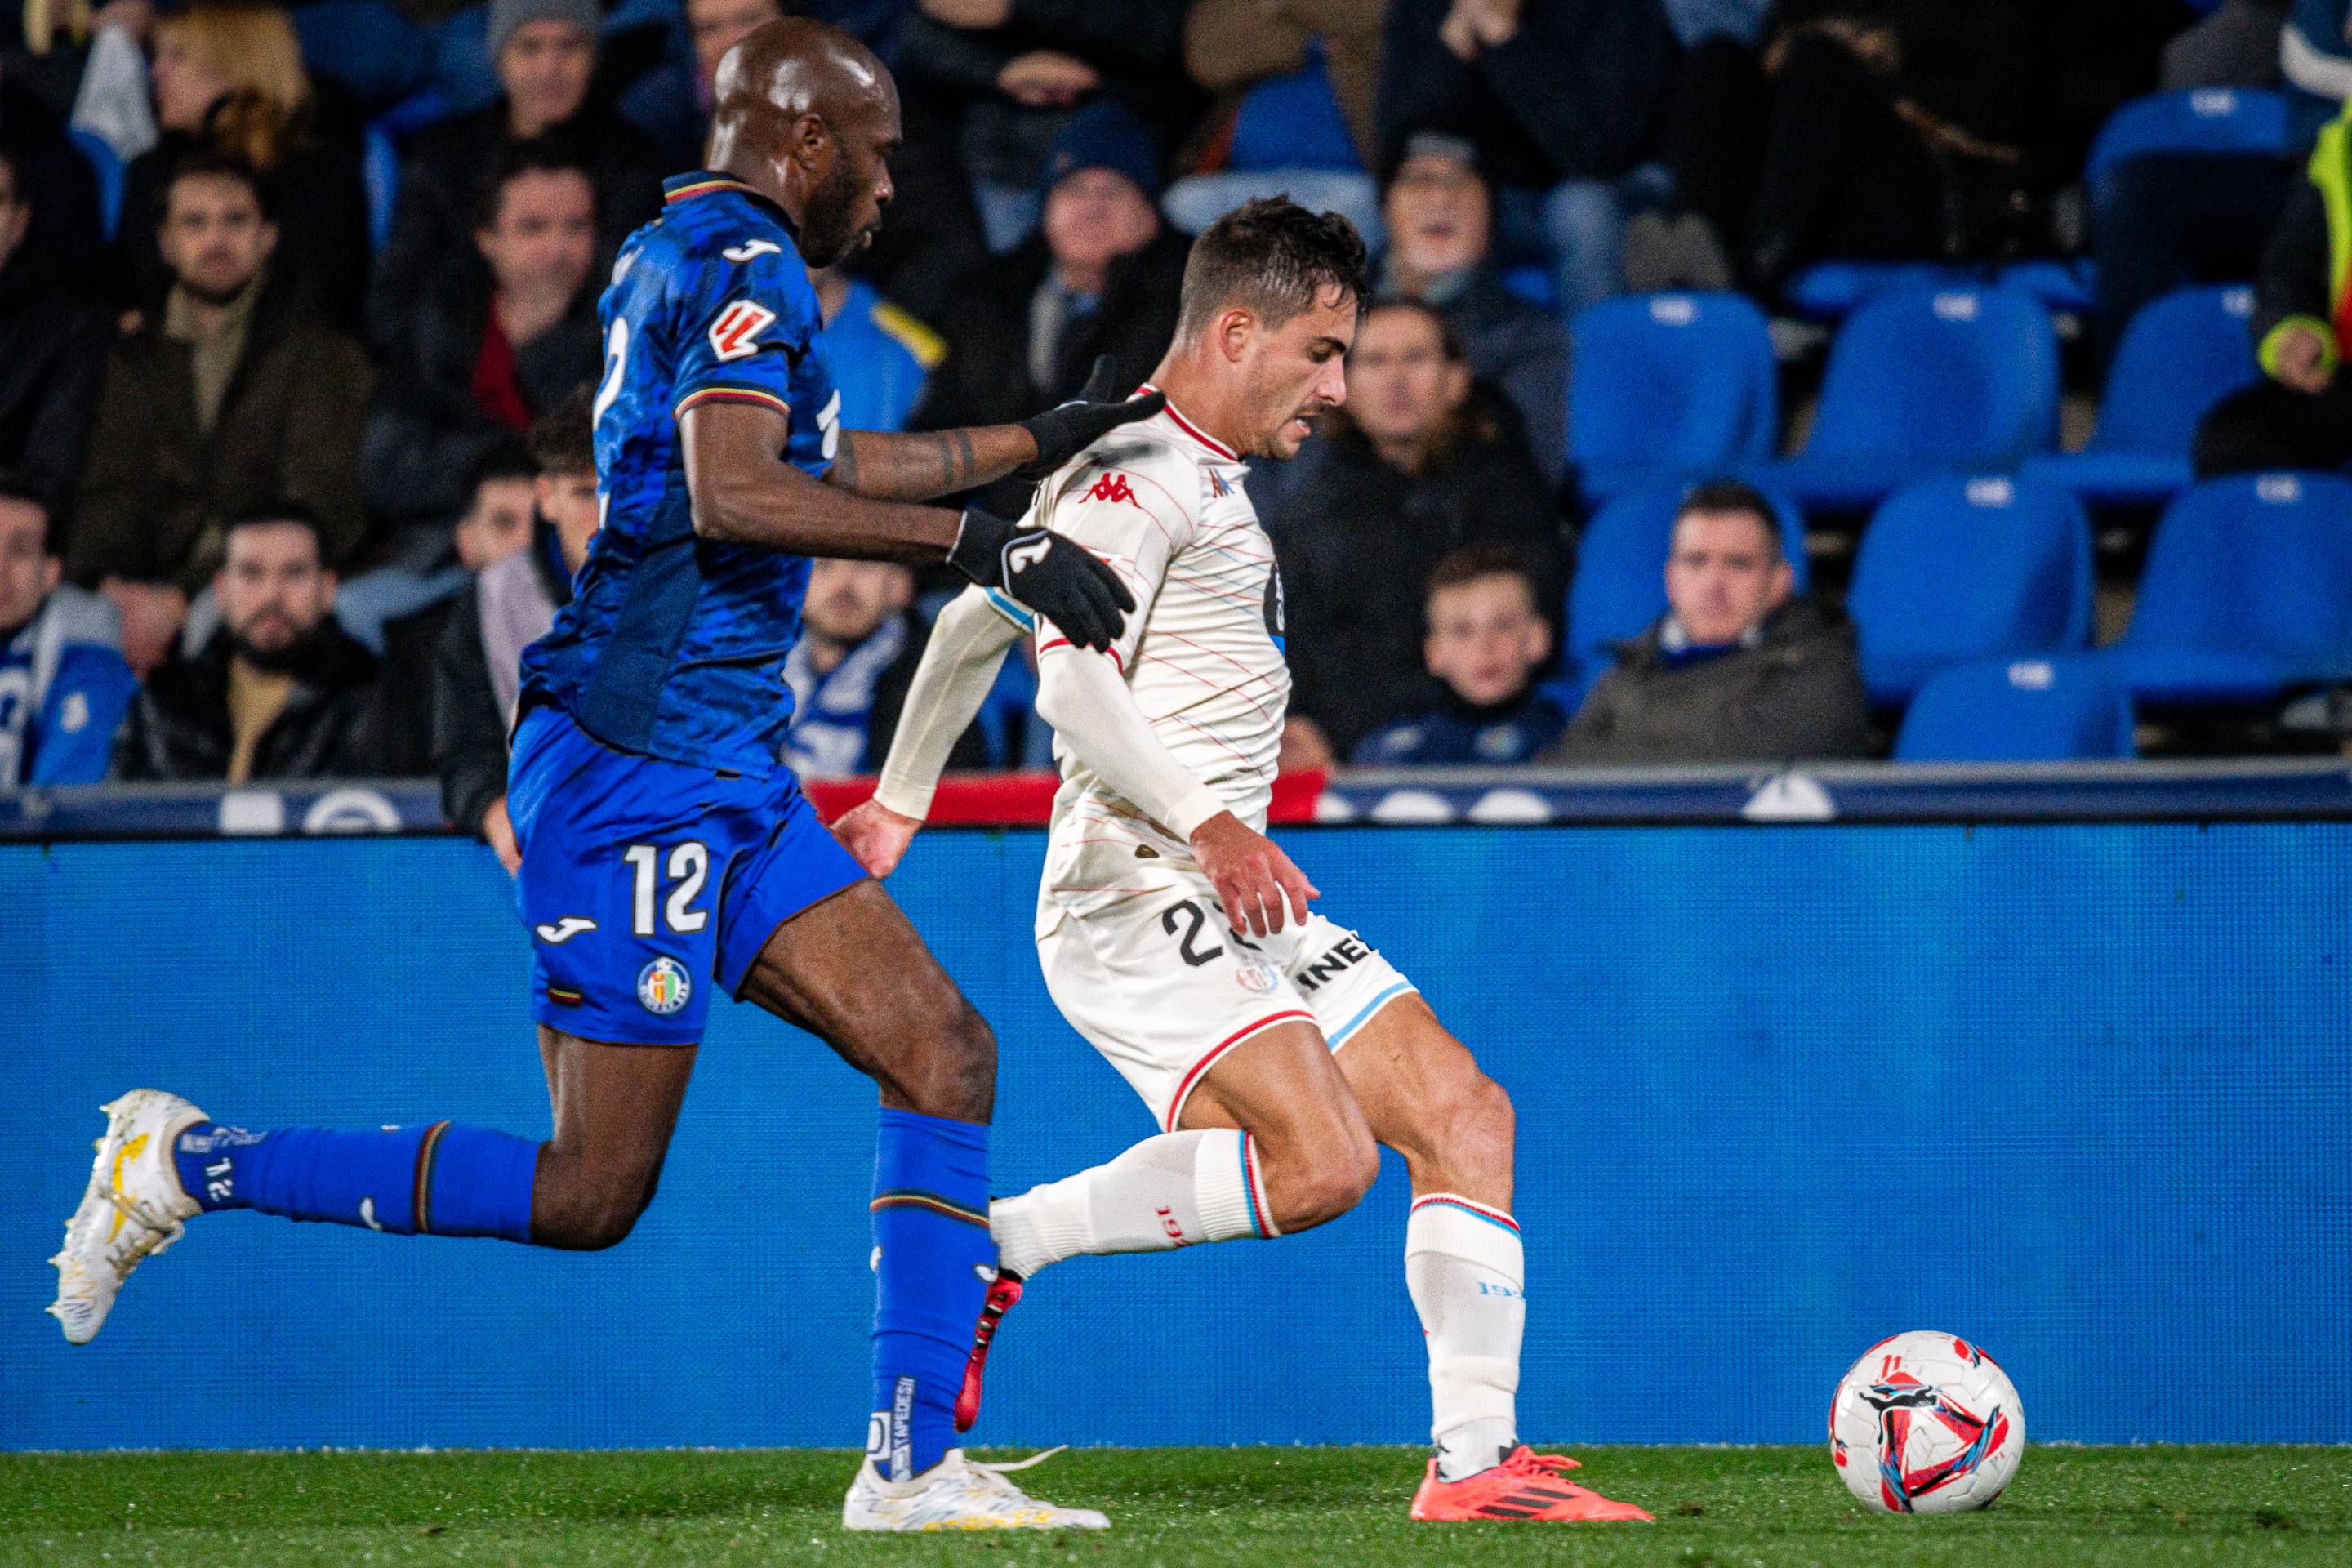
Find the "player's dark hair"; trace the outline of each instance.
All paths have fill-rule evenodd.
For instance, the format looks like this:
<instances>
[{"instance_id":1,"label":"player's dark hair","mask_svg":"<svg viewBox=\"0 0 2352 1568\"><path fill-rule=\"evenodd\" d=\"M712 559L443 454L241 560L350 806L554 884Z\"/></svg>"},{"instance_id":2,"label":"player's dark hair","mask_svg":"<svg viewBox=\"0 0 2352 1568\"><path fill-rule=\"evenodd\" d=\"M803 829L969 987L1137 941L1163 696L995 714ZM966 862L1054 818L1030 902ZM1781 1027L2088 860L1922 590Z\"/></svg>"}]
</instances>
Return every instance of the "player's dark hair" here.
<instances>
[{"instance_id":1,"label":"player's dark hair","mask_svg":"<svg viewBox=\"0 0 2352 1568\"><path fill-rule=\"evenodd\" d=\"M1770 501L1754 487L1735 479L1717 479L1699 484L1685 494L1678 506L1674 520L1677 526L1684 518L1698 513L1717 514L1748 514L1756 519L1765 535L1771 556L1777 561L1785 557L1780 524Z\"/></svg>"},{"instance_id":2,"label":"player's dark hair","mask_svg":"<svg viewBox=\"0 0 2352 1568\"><path fill-rule=\"evenodd\" d=\"M593 176L582 153L566 139L557 135L543 135L507 142L493 164L491 174L478 194L473 217L476 229L495 228L501 212L506 190L513 181L531 174L576 173L588 182L593 207L595 186Z\"/></svg>"},{"instance_id":3,"label":"player's dark hair","mask_svg":"<svg viewBox=\"0 0 2352 1568\"><path fill-rule=\"evenodd\" d=\"M1464 363L1466 359L1466 348L1458 331L1443 312L1429 301L1417 296L1402 294L1388 294L1374 298L1363 306L1361 314L1365 319L1378 312L1400 310L1419 314L1433 327L1438 335L1444 358L1450 364Z\"/></svg>"},{"instance_id":4,"label":"player's dark hair","mask_svg":"<svg viewBox=\"0 0 2352 1568\"><path fill-rule=\"evenodd\" d=\"M1314 306L1324 292L1336 287L1344 297L1360 302L1368 291L1366 247L1351 223L1337 213L1314 214L1283 195L1250 201L1213 223L1193 243L1182 278L1178 338L1197 338L1221 310L1238 304L1249 308L1268 326L1276 328Z\"/></svg>"},{"instance_id":5,"label":"player's dark hair","mask_svg":"<svg viewBox=\"0 0 2352 1568\"><path fill-rule=\"evenodd\" d=\"M529 451L539 475L593 473L596 466L593 441L593 389L584 383L533 425L529 433Z\"/></svg>"},{"instance_id":6,"label":"player's dark hair","mask_svg":"<svg viewBox=\"0 0 2352 1568\"><path fill-rule=\"evenodd\" d=\"M299 526L312 534L322 565L327 563L327 541L323 525L316 511L302 502L288 500L277 500L249 507L230 516L223 525L222 537L224 544L240 530L267 526Z\"/></svg>"},{"instance_id":7,"label":"player's dark hair","mask_svg":"<svg viewBox=\"0 0 2352 1568\"><path fill-rule=\"evenodd\" d=\"M1432 571L1425 588L1425 600L1433 599L1437 593L1487 577L1507 575L1517 578L1526 585L1530 604L1540 616L1542 612L1536 574L1519 552L1509 546L1491 544L1465 547L1444 555Z\"/></svg>"},{"instance_id":8,"label":"player's dark hair","mask_svg":"<svg viewBox=\"0 0 2352 1568\"><path fill-rule=\"evenodd\" d=\"M173 163L170 180L165 188L164 210L168 214L171 190L190 178L223 178L242 184L251 192L263 219L275 221L275 202L269 184L249 163L230 153L214 147L199 147L184 153Z\"/></svg>"},{"instance_id":9,"label":"player's dark hair","mask_svg":"<svg viewBox=\"0 0 2352 1568\"><path fill-rule=\"evenodd\" d=\"M43 550L45 553L58 553L60 542L58 509L28 474L15 468L0 468L0 501L10 501L38 508L43 520Z\"/></svg>"},{"instance_id":10,"label":"player's dark hair","mask_svg":"<svg viewBox=\"0 0 2352 1568\"><path fill-rule=\"evenodd\" d=\"M502 434L475 459L467 471L465 491L469 500L486 484L497 481L534 479L540 470L532 452L520 437Z\"/></svg>"}]
</instances>

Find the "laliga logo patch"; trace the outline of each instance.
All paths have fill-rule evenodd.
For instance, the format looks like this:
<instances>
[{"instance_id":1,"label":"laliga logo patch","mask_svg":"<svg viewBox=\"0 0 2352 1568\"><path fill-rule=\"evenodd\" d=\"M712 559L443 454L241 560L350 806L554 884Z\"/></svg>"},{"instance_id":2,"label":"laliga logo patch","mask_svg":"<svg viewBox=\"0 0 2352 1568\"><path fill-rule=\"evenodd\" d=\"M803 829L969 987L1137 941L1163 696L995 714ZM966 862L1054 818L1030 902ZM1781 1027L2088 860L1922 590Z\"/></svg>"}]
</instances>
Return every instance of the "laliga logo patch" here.
<instances>
[{"instance_id":1,"label":"laliga logo patch","mask_svg":"<svg viewBox=\"0 0 2352 1568\"><path fill-rule=\"evenodd\" d=\"M717 359L727 362L751 357L759 351L758 334L777 321L777 314L749 300L737 300L726 307L709 326L708 336Z\"/></svg>"},{"instance_id":2,"label":"laliga logo patch","mask_svg":"<svg viewBox=\"0 0 2352 1568\"><path fill-rule=\"evenodd\" d=\"M635 983L636 995L642 1005L651 1013L665 1016L676 1014L687 1005L691 994L691 982L684 967L669 956L659 956L651 961L640 971Z\"/></svg>"},{"instance_id":3,"label":"laliga logo patch","mask_svg":"<svg viewBox=\"0 0 2352 1568\"><path fill-rule=\"evenodd\" d=\"M1235 977L1237 983L1244 990L1258 994L1265 994L1273 991L1277 983L1277 975L1273 967L1264 961L1253 959L1237 965Z\"/></svg>"}]
</instances>

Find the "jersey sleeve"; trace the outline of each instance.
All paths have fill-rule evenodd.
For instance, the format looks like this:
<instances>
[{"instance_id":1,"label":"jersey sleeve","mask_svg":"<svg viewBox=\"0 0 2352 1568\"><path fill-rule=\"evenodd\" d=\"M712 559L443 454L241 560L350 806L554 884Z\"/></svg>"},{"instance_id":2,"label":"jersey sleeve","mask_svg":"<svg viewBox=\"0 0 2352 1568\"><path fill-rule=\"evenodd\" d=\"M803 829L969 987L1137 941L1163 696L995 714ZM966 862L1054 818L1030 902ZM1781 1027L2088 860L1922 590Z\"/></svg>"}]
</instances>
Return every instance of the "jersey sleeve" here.
<instances>
[{"instance_id":1,"label":"jersey sleeve","mask_svg":"<svg viewBox=\"0 0 2352 1568\"><path fill-rule=\"evenodd\" d=\"M1158 443L1139 442L1097 449L1084 462L1055 476L1050 505L1040 509L1052 530L1087 548L1121 577L1137 603L1108 656L1123 674L1131 670L1136 647L1171 562L1191 540L1197 524L1199 477L1192 464ZM1040 629L1040 655L1068 643L1050 624Z\"/></svg>"},{"instance_id":2,"label":"jersey sleeve","mask_svg":"<svg viewBox=\"0 0 2352 1568\"><path fill-rule=\"evenodd\" d=\"M792 427L795 461L811 437L823 440L824 460L832 458L833 430L817 428L820 417L838 419L838 399L816 342L822 324L814 294L798 263L770 247L744 262L730 261L724 250L678 262L674 320L677 339L672 413L680 418L691 407L720 400L769 405L785 416Z\"/></svg>"}]
</instances>

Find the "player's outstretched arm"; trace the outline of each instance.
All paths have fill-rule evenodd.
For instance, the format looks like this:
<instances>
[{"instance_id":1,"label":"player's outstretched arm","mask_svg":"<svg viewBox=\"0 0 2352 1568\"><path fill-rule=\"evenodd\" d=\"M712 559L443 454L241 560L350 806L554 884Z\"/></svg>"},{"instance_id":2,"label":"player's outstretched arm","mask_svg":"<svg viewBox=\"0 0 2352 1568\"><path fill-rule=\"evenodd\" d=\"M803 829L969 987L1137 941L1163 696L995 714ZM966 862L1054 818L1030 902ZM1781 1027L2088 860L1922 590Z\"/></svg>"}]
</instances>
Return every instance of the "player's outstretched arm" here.
<instances>
[{"instance_id":1,"label":"player's outstretched arm","mask_svg":"<svg viewBox=\"0 0 2352 1568\"><path fill-rule=\"evenodd\" d=\"M1099 356L1079 397L1019 424L961 428L915 435L843 430L827 482L862 496L882 500L921 500L965 490L1009 475L1041 480L1118 426L1152 416L1165 405L1164 395L1156 392L1122 399L1113 396L1112 358Z\"/></svg>"},{"instance_id":2,"label":"player's outstretched arm","mask_svg":"<svg viewBox=\"0 0 2352 1568\"><path fill-rule=\"evenodd\" d=\"M1109 658L1064 645L1040 654L1038 711L1054 726L1058 739L1113 789L1189 845L1214 886L1234 927L1261 936L1282 930L1289 918L1307 919L1307 901L1320 893L1278 846L1238 819L1215 793L1201 783L1162 744Z\"/></svg>"},{"instance_id":3,"label":"player's outstretched arm","mask_svg":"<svg viewBox=\"0 0 2352 1568\"><path fill-rule=\"evenodd\" d=\"M1097 648L1111 646L1136 601L1114 573L1087 551L1041 528L1021 526L973 507L961 511L870 499L817 480L781 459L790 432L786 416L776 409L751 402L714 401L690 406L679 420L694 531L701 538L802 554L904 562L947 561L982 587L997 587L1053 621L1076 644Z\"/></svg>"},{"instance_id":4,"label":"player's outstretched arm","mask_svg":"<svg viewBox=\"0 0 2352 1568\"><path fill-rule=\"evenodd\" d=\"M875 795L832 825L835 835L871 876L886 879L896 867L927 816L939 780L956 742L981 710L1006 654L1024 632L991 605L985 592L974 587L947 605L939 615L905 699Z\"/></svg>"}]
</instances>

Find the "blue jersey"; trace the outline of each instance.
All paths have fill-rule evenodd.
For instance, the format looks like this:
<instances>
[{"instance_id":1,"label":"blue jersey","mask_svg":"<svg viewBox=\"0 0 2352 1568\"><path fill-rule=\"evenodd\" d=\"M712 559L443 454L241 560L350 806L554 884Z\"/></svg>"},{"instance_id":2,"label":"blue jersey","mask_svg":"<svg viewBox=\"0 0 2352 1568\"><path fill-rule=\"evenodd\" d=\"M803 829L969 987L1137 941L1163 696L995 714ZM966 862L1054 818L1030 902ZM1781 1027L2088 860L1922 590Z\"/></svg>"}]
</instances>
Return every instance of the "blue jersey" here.
<instances>
[{"instance_id":1,"label":"blue jersey","mask_svg":"<svg viewBox=\"0 0 2352 1568\"><path fill-rule=\"evenodd\" d=\"M837 444L840 400L820 349L821 313L787 216L738 181L703 172L667 181L666 212L626 241L599 309L606 356L594 403L594 448L604 515L571 603L524 656L524 700L560 707L590 736L615 750L761 777L775 765L793 705L782 667L795 641L810 565L806 557L698 538L691 522L678 421L690 406L721 400L774 407L790 424L784 459L814 477L829 468Z\"/></svg>"}]
</instances>

